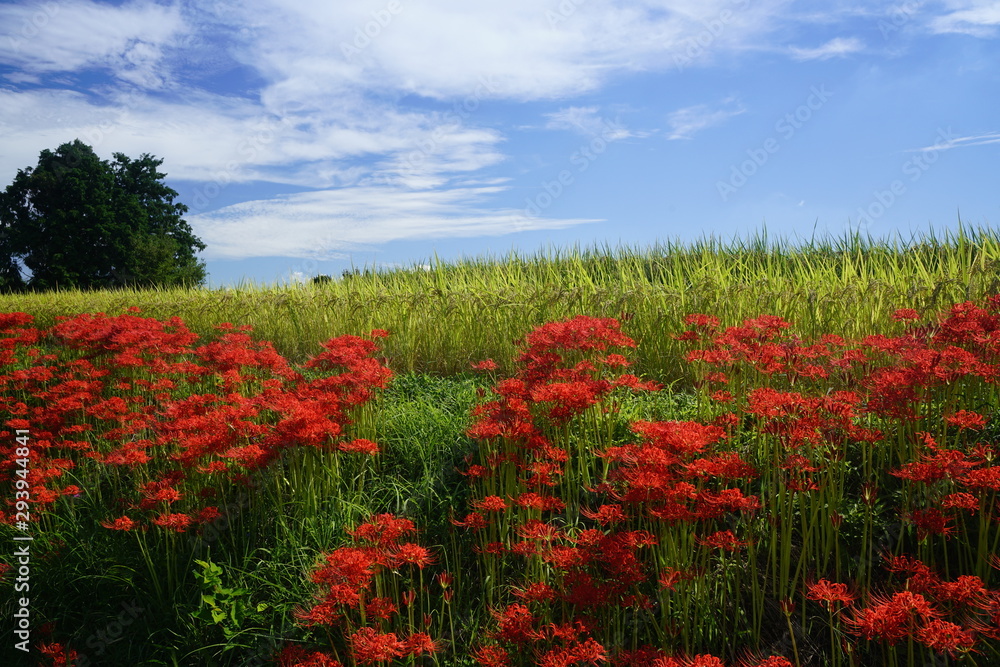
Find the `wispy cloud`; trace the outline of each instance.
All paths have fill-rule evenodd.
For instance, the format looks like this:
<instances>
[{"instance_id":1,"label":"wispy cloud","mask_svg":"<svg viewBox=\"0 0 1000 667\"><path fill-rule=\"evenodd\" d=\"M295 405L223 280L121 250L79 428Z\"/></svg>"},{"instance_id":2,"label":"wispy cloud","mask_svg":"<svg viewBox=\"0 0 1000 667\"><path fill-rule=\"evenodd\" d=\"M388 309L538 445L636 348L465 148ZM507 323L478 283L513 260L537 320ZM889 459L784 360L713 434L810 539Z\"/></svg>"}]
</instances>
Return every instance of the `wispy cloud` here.
<instances>
[{"instance_id":1,"label":"wispy cloud","mask_svg":"<svg viewBox=\"0 0 1000 667\"><path fill-rule=\"evenodd\" d=\"M583 107L571 106L545 115L548 120L545 129L568 130L591 136L602 136L609 141L624 139L637 136L648 136L646 132L634 132L624 127L617 118L611 119L601 115L598 108L593 106Z\"/></svg>"},{"instance_id":2,"label":"wispy cloud","mask_svg":"<svg viewBox=\"0 0 1000 667\"><path fill-rule=\"evenodd\" d=\"M519 100L564 98L595 90L621 72L671 68L675 58L690 48L691 40L706 30L706 23L727 16L723 31L714 41L712 50L728 52L748 47L774 28L773 11L787 0L742 3L731 0L680 1L641 0L625 5L599 0L582 3L539 3L535 0L510 0L504 3L471 3L448 0L432 3L400 2L400 12L372 25L374 13L385 10L385 1L332 3L319 10L315 4L273 0L254 0L229 6L239 20L254 23L254 30L246 34L236 56L271 79L268 93L278 96L326 98L362 82L369 90L397 91L437 99L462 99L480 89L484 78L493 83L487 97Z\"/></svg>"},{"instance_id":3,"label":"wispy cloud","mask_svg":"<svg viewBox=\"0 0 1000 667\"><path fill-rule=\"evenodd\" d=\"M147 88L161 88L169 75L165 63L164 49L177 46L186 26L178 5L166 6L150 2L134 1L118 6L84 0L71 0L67 2L48 2L33 4L0 5L0 61L32 74L78 71L85 68L95 68L107 71L120 80Z\"/></svg>"},{"instance_id":4,"label":"wispy cloud","mask_svg":"<svg viewBox=\"0 0 1000 667\"><path fill-rule=\"evenodd\" d=\"M931 23L931 30L937 33L958 33L987 38L996 36L997 28L1000 24L1000 5L991 0L975 0L971 2L966 1L952 2L948 3L954 11L933 19Z\"/></svg>"},{"instance_id":5,"label":"wispy cloud","mask_svg":"<svg viewBox=\"0 0 1000 667\"><path fill-rule=\"evenodd\" d=\"M521 210L488 208L488 198L504 189L502 185L468 185L442 190L414 191L391 187L356 187L296 194L266 200L245 202L187 218L194 230L208 246L207 259L237 259L272 256L326 259L343 257L348 252L391 241L500 235L520 231L562 228L600 221L595 219L563 219L527 218Z\"/></svg>"},{"instance_id":6,"label":"wispy cloud","mask_svg":"<svg viewBox=\"0 0 1000 667\"><path fill-rule=\"evenodd\" d=\"M864 44L860 39L852 37L848 38L837 37L818 47L812 48L789 47L793 58L800 61L811 60L823 60L836 57L843 57L853 53L864 51Z\"/></svg>"},{"instance_id":7,"label":"wispy cloud","mask_svg":"<svg viewBox=\"0 0 1000 667\"><path fill-rule=\"evenodd\" d=\"M975 135L971 135L962 137L951 137L950 132L940 132L941 141L929 146L909 150L906 152L933 152L965 147L1000 143L1000 132L993 132Z\"/></svg>"},{"instance_id":8,"label":"wispy cloud","mask_svg":"<svg viewBox=\"0 0 1000 667\"><path fill-rule=\"evenodd\" d=\"M724 107L714 109L706 104L700 104L679 109L671 113L667 119L669 125L668 140L691 139L693 135L707 128L721 124L730 118L744 113L746 110L738 100L728 99L724 101Z\"/></svg>"},{"instance_id":9,"label":"wispy cloud","mask_svg":"<svg viewBox=\"0 0 1000 667\"><path fill-rule=\"evenodd\" d=\"M149 153L165 159L164 168L173 179L222 184L262 181L317 188L348 185L375 178L415 187L438 187L456 173L475 171L503 160L496 146L503 139L496 131L471 127L432 114L400 111L387 104L370 104L307 112L289 107L274 115L250 100L195 92L180 100L168 101L140 93L100 104L84 94L71 91L33 90L19 92L0 89L0 106L9 112L4 129L4 151L0 158L0 178L12 178L18 169L34 164L40 151L80 137L105 158L118 151L131 155Z\"/></svg>"}]
</instances>

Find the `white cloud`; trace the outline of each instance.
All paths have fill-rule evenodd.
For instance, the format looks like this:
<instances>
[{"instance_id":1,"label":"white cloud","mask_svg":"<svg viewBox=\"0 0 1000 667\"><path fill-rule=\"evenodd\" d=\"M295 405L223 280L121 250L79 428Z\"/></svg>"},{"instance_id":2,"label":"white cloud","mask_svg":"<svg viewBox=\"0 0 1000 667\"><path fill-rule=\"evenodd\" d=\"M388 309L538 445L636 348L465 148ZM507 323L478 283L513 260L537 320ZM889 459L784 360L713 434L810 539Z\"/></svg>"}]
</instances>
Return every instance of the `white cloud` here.
<instances>
[{"instance_id":1,"label":"white cloud","mask_svg":"<svg viewBox=\"0 0 1000 667\"><path fill-rule=\"evenodd\" d=\"M138 0L119 6L81 0L62 2L50 1L26 5L0 5L0 62L34 74L77 71L86 68L104 68L121 80L149 88L158 88L164 85L163 47L174 45L185 27L178 5L166 6L143 0Z\"/></svg>"},{"instance_id":2,"label":"white cloud","mask_svg":"<svg viewBox=\"0 0 1000 667\"><path fill-rule=\"evenodd\" d=\"M938 33L958 33L967 34L978 37L992 37L997 35L996 27L1000 25L1000 5L991 0L974 0L970 1L954 1L947 3L952 11L942 16L934 18L931 23L932 31Z\"/></svg>"},{"instance_id":3,"label":"white cloud","mask_svg":"<svg viewBox=\"0 0 1000 667\"><path fill-rule=\"evenodd\" d=\"M634 132L624 127L617 118L611 119L601 115L598 108L592 107L568 107L545 115L548 119L545 129L567 130L574 131L589 136L601 136L608 141L618 140L636 136L646 136L647 133L639 132Z\"/></svg>"},{"instance_id":4,"label":"white cloud","mask_svg":"<svg viewBox=\"0 0 1000 667\"><path fill-rule=\"evenodd\" d=\"M406 184L411 187L438 187L456 173L475 171L503 160L496 147L503 139L496 131L464 126L458 119L434 114L401 111L383 103L308 112L288 108L279 116L268 113L250 100L195 92L171 103L138 93L101 106L83 94L70 91L39 90L19 92L0 89L0 108L7 110L2 119L5 151L0 156L0 180L10 181L18 169L36 164L39 151L79 138L105 158L118 151L134 157L146 152L164 159L163 169L173 179L223 184L235 182L264 181L316 188L340 186L374 178Z\"/></svg>"},{"instance_id":5,"label":"white cloud","mask_svg":"<svg viewBox=\"0 0 1000 667\"><path fill-rule=\"evenodd\" d=\"M823 60L835 57L842 57L854 53L860 52L864 50L864 44L858 39L853 37L847 38L841 37L837 37L818 47L812 48L808 48L790 47L790 51L793 57L797 60Z\"/></svg>"},{"instance_id":6,"label":"white cloud","mask_svg":"<svg viewBox=\"0 0 1000 667\"><path fill-rule=\"evenodd\" d=\"M669 130L668 139L672 140L692 138L694 134L710 127L721 124L730 118L745 112L746 110L738 100L726 99L724 108L714 109L706 104L701 104L687 107L674 111L668 116Z\"/></svg>"},{"instance_id":7,"label":"white cloud","mask_svg":"<svg viewBox=\"0 0 1000 667\"><path fill-rule=\"evenodd\" d=\"M334 98L362 83L369 90L402 92L437 99L546 99L567 97L594 90L618 72L669 68L714 21L722 27L715 36L710 33L712 51L730 52L753 47L772 28L775 9L789 3L783 0L748 3L725 0L644 0L626 5L608 0L589 0L585 3L539 3L535 0L512 0L502 3L471 3L458 0L442 0L432 3L398 0L400 11L388 17L384 0L331 3L321 7L303 0L258 0L226 6L238 20L254 24L236 57L265 74L270 82L267 92L274 100Z\"/></svg>"},{"instance_id":8,"label":"white cloud","mask_svg":"<svg viewBox=\"0 0 1000 667\"><path fill-rule=\"evenodd\" d=\"M592 219L552 219L527 217L521 210L483 208L486 199L504 189L500 185L485 185L436 190L414 191L392 187L369 186L317 191L237 204L207 213L187 217L195 232L208 246L206 259L237 259L272 256L324 259L337 258L349 251L390 241L499 235L521 231L560 228L600 221Z\"/></svg>"},{"instance_id":9,"label":"white cloud","mask_svg":"<svg viewBox=\"0 0 1000 667\"><path fill-rule=\"evenodd\" d=\"M1000 143L1000 132L995 132L959 137L951 136L949 128L948 132L943 130L939 132L939 141L932 145L910 150L906 152L934 152L948 150L955 148L983 145L995 144Z\"/></svg>"}]
</instances>

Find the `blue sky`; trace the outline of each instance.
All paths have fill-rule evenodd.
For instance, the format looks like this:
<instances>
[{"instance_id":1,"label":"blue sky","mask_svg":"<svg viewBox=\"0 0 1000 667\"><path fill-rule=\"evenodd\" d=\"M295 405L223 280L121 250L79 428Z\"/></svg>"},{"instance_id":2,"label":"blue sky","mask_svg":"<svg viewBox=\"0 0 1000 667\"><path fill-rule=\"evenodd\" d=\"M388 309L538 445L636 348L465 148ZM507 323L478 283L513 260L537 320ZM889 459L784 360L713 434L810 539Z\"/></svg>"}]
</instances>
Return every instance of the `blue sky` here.
<instances>
[{"instance_id":1,"label":"blue sky","mask_svg":"<svg viewBox=\"0 0 1000 667\"><path fill-rule=\"evenodd\" d=\"M19 168L36 165L39 152L79 137L102 156L153 154L189 211L186 218L204 242L211 284L288 281L357 266L407 266L442 259L590 244L642 246L661 240L748 237L761 230L795 239L860 231L879 237L918 232L1000 223L1000 114L1000 3L973 0L885 2L805 2L786 0L486 0L356 0L332 3L284 0L179 2L73 0L0 4L0 186L10 183Z\"/></svg>"}]
</instances>

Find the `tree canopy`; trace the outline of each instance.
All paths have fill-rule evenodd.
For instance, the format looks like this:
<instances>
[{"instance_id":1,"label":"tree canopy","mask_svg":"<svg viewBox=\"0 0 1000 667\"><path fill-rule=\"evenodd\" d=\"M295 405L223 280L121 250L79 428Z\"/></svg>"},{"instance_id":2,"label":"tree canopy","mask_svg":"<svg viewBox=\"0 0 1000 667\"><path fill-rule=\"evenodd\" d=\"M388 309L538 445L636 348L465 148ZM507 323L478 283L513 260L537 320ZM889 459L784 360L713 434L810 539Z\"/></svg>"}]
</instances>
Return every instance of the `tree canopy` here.
<instances>
[{"instance_id":1,"label":"tree canopy","mask_svg":"<svg viewBox=\"0 0 1000 667\"><path fill-rule=\"evenodd\" d=\"M116 152L112 161L100 160L91 147L77 140L60 146L54 151L42 150L36 167L19 170L14 180L0 195L0 290L41 290L59 288L95 289L128 286L200 285L206 277L205 266L195 255L205 247L182 217L189 207L175 201L178 193L161 182L166 174L156 171L163 161L145 153L137 161Z\"/></svg>"}]
</instances>

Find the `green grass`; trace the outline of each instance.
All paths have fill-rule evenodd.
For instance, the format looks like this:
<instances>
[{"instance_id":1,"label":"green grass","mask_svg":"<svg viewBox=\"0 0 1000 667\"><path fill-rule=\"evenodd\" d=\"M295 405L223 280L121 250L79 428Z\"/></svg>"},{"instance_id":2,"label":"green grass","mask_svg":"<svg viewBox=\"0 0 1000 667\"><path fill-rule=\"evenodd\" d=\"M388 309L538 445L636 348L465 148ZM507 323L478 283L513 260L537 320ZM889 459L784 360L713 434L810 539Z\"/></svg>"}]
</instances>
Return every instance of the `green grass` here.
<instances>
[{"instance_id":1,"label":"green grass","mask_svg":"<svg viewBox=\"0 0 1000 667\"><path fill-rule=\"evenodd\" d=\"M111 314L136 304L154 318L180 317L197 333L210 336L216 323L253 324L257 337L269 340L291 361L300 361L318 351L319 342L336 335L387 328L393 335L384 344L391 366L398 371L449 374L467 370L470 362L492 357L506 369L513 365L513 342L535 325L580 314L623 319L623 329L638 342L635 371L666 383L689 378L678 354L681 346L670 337L683 329L682 316L691 312L712 312L729 325L764 312L792 320L805 337L822 332L850 336L863 332L890 329L890 315L898 307L912 307L924 313L1000 291L1000 234L989 228L961 229L957 232L889 242L856 236L798 244L761 235L751 240L726 242L711 237L690 245L666 242L647 248L612 247L576 248L525 256L485 257L384 271L369 271L322 285L244 286L235 289L72 291L0 296L0 311L22 310L37 316L40 327L52 323L57 316L100 311Z\"/></svg>"}]
</instances>

